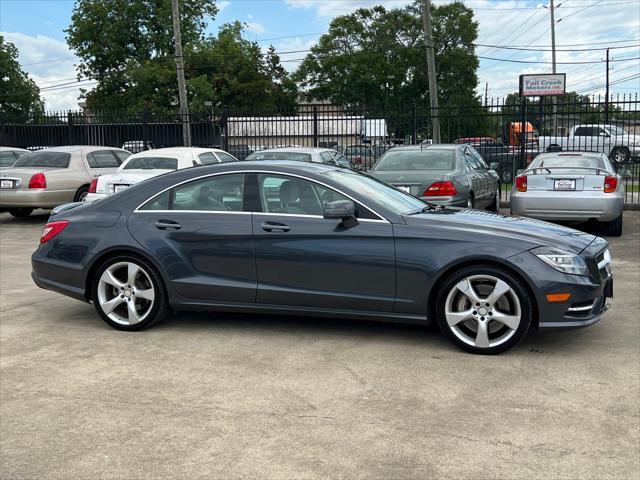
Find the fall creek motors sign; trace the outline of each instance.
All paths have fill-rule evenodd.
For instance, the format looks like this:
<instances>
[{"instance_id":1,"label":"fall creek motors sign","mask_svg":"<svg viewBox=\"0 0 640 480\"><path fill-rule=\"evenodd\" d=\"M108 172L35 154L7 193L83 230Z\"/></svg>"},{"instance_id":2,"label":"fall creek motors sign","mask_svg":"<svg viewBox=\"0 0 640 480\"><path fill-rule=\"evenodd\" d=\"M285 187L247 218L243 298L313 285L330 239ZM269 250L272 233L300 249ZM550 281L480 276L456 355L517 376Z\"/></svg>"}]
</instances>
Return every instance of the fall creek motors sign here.
<instances>
[{"instance_id":1,"label":"fall creek motors sign","mask_svg":"<svg viewBox=\"0 0 640 480\"><path fill-rule=\"evenodd\" d=\"M520 76L520 95L525 97L532 96L565 95L566 78L566 74L525 74Z\"/></svg>"}]
</instances>

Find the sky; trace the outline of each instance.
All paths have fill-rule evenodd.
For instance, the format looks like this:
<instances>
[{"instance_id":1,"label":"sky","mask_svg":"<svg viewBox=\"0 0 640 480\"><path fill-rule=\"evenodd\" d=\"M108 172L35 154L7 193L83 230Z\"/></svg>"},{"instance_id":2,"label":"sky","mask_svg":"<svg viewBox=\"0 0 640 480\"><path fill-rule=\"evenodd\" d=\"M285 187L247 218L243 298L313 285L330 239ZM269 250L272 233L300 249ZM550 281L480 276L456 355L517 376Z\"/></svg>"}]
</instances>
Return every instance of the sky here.
<instances>
[{"instance_id":1,"label":"sky","mask_svg":"<svg viewBox=\"0 0 640 480\"><path fill-rule=\"evenodd\" d=\"M640 92L640 79L631 77L640 74L640 60L624 61L640 55L640 0L555 0L556 36L558 72L567 74L567 89L587 94L603 94L605 77L604 47L615 47L610 52L611 63L610 76L612 93L628 94ZM48 110L78 109L79 86L74 84L76 75L75 66L79 62L66 44L64 30L70 23L74 0L0 0L0 33L20 50L20 64L39 85ZM381 4L388 8L402 7L410 0L218 0L219 14L208 22L207 32L214 34L222 24L236 20L247 23L246 38L258 42L266 49L271 43L278 52L308 50L328 28L333 17L361 8ZM478 44L535 48L550 50L551 39L548 3L525 0L464 0L465 4L472 9L479 24ZM475 52L482 57L479 72L478 93L483 95L488 84L488 97L500 97L517 90L519 74L551 72L551 51L512 50L478 46ZM281 54L286 69L294 70L305 53ZM563 65L562 62L599 62L594 64ZM445 0L432 0L435 5L449 2ZM547 62L538 64L516 63L523 62Z\"/></svg>"}]
</instances>

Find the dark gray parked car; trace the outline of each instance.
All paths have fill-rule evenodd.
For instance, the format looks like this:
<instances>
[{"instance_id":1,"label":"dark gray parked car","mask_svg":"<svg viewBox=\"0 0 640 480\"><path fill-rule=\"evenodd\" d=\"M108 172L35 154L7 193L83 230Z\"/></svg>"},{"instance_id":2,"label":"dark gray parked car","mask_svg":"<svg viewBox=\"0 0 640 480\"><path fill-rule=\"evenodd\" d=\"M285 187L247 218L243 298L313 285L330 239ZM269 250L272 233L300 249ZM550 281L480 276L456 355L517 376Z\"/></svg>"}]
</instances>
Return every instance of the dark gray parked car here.
<instances>
[{"instance_id":1,"label":"dark gray parked car","mask_svg":"<svg viewBox=\"0 0 640 480\"><path fill-rule=\"evenodd\" d=\"M473 353L499 353L518 343L531 327L575 327L596 323L608 306L605 298L612 296L611 264L607 241L592 235L542 222L463 209L436 208L364 174L337 167L311 163L258 161L196 167L158 176L92 204L70 204L54 210L32 259L33 277L38 286L92 303L105 322L118 330L142 330L176 310L209 310L360 318L427 324L434 321L455 344Z\"/></svg>"},{"instance_id":2,"label":"dark gray parked car","mask_svg":"<svg viewBox=\"0 0 640 480\"><path fill-rule=\"evenodd\" d=\"M492 211L498 211L500 196L500 183L497 173L489 168L479 154L470 145L444 144L397 147L386 152L376 163L369 174L397 188L431 203L440 205L459 206L471 208L485 208Z\"/></svg>"}]
</instances>

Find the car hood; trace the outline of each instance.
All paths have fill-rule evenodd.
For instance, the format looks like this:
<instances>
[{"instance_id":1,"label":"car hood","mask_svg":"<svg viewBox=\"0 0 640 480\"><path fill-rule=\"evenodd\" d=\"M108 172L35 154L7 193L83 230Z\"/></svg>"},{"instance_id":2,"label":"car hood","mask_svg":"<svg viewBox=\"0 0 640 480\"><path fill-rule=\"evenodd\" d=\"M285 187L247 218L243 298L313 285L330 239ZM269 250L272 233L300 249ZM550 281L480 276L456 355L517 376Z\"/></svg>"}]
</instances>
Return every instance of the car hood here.
<instances>
[{"instance_id":1,"label":"car hood","mask_svg":"<svg viewBox=\"0 0 640 480\"><path fill-rule=\"evenodd\" d=\"M574 229L542 221L522 217L493 214L476 210L452 208L446 208L429 211L416 215L408 215L404 217L408 225L423 224L432 228L467 232L475 237L482 236L508 238L521 242L523 251L539 246L553 246L574 253L579 254L598 237Z\"/></svg>"}]
</instances>

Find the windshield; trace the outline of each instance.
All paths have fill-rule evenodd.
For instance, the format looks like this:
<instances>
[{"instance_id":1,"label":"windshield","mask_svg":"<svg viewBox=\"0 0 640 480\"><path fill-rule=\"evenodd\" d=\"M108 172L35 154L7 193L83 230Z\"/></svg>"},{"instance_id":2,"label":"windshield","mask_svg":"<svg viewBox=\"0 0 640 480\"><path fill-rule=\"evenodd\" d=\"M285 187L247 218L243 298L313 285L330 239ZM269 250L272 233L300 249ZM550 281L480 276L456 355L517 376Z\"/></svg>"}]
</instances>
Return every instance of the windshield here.
<instances>
[{"instance_id":1,"label":"windshield","mask_svg":"<svg viewBox=\"0 0 640 480\"><path fill-rule=\"evenodd\" d=\"M156 157L144 157L140 158L131 158L121 169L126 170L136 169L143 170L152 170L156 169L161 170L177 170L177 165L178 161L176 158Z\"/></svg>"},{"instance_id":2,"label":"windshield","mask_svg":"<svg viewBox=\"0 0 640 480\"><path fill-rule=\"evenodd\" d=\"M37 167L60 168L68 168L71 156L69 153L57 152L40 152L29 153L24 155L16 162L15 167Z\"/></svg>"},{"instance_id":3,"label":"windshield","mask_svg":"<svg viewBox=\"0 0 640 480\"><path fill-rule=\"evenodd\" d=\"M371 200L372 204L377 204L399 215L420 212L428 205L417 198L405 193L367 175L355 173L345 170L333 170L325 174L337 182Z\"/></svg>"},{"instance_id":4,"label":"windshield","mask_svg":"<svg viewBox=\"0 0 640 480\"><path fill-rule=\"evenodd\" d=\"M608 127L611 133L615 135L623 135L627 134L628 135L623 129L616 126L610 125Z\"/></svg>"},{"instance_id":5,"label":"windshield","mask_svg":"<svg viewBox=\"0 0 640 480\"><path fill-rule=\"evenodd\" d=\"M312 160L311 155L303 153L295 152L275 152L263 151L261 152L253 153L246 158L247 161L254 160L285 160L294 161L311 162Z\"/></svg>"},{"instance_id":6,"label":"windshield","mask_svg":"<svg viewBox=\"0 0 640 480\"><path fill-rule=\"evenodd\" d=\"M455 162L455 150L442 150L427 148L423 150L391 150L381 157L372 169L374 171L389 171L412 170L453 170Z\"/></svg>"}]
</instances>

